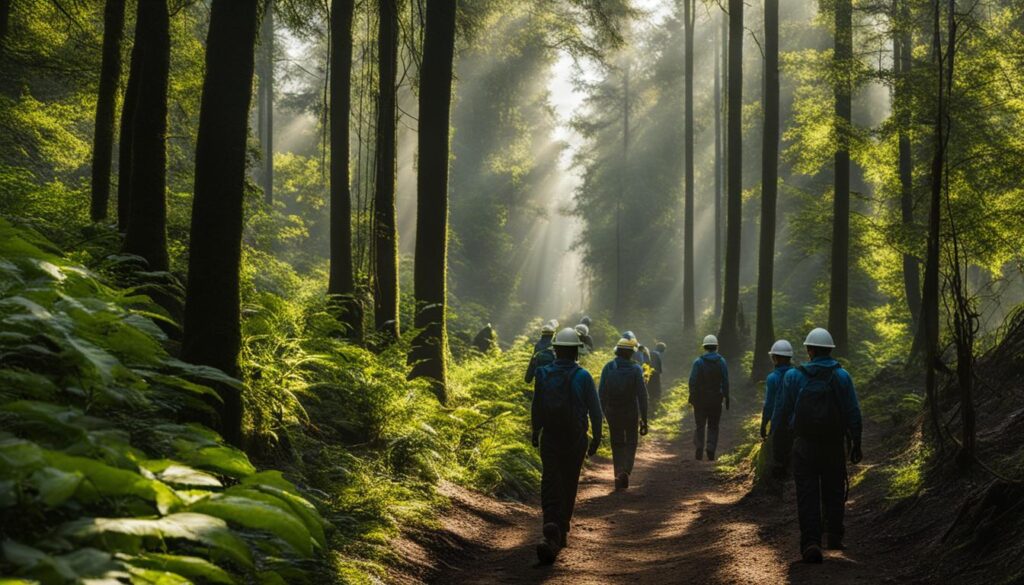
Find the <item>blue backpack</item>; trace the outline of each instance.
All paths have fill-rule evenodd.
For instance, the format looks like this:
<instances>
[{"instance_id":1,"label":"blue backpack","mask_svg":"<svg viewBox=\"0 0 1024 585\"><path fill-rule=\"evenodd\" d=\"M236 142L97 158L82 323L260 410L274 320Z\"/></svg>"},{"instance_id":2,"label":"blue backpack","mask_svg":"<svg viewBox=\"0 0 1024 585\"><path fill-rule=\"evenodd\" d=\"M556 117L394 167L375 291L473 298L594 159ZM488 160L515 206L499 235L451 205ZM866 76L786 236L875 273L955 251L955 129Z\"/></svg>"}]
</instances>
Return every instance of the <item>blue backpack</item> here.
<instances>
[{"instance_id":1,"label":"blue backpack","mask_svg":"<svg viewBox=\"0 0 1024 585\"><path fill-rule=\"evenodd\" d=\"M636 386L636 377L634 366L632 362L627 365L621 365L616 362L607 375L608 379L605 383L608 390L607 400L610 410L627 410L632 407L636 409L637 403L638 390Z\"/></svg>"},{"instance_id":2,"label":"blue backpack","mask_svg":"<svg viewBox=\"0 0 1024 585\"><path fill-rule=\"evenodd\" d=\"M839 389L836 371L842 367L838 365L829 368L819 369L814 375L802 365L797 368L805 378L805 382L798 395L794 409L794 430L797 436L819 441L841 441L845 433L845 425L839 401Z\"/></svg>"},{"instance_id":3,"label":"blue backpack","mask_svg":"<svg viewBox=\"0 0 1024 585\"><path fill-rule=\"evenodd\" d=\"M546 439L553 441L565 443L574 442L585 433L583 417L579 416L583 410L577 405L579 401L573 388L573 382L577 373L581 368L577 365L565 373L564 378L560 380L550 377L545 377L545 390L542 396L543 430Z\"/></svg>"}]
</instances>

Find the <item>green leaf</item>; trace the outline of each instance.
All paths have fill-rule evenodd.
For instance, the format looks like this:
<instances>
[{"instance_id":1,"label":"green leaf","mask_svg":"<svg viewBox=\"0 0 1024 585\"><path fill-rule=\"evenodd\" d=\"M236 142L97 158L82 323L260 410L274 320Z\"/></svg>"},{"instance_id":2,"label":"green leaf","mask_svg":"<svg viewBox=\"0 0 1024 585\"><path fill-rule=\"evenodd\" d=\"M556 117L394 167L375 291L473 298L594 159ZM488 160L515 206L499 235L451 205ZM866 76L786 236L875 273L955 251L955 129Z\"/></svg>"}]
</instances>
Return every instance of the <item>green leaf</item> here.
<instances>
[{"instance_id":1,"label":"green leaf","mask_svg":"<svg viewBox=\"0 0 1024 585\"><path fill-rule=\"evenodd\" d=\"M45 464L42 449L34 443L22 439L10 438L8 439L0 440L0 472L6 474L11 473L15 470L29 470L41 467Z\"/></svg>"},{"instance_id":2,"label":"green leaf","mask_svg":"<svg viewBox=\"0 0 1024 585\"><path fill-rule=\"evenodd\" d=\"M203 487L222 488L222 484L217 478L209 474L170 460L149 460L141 462L140 466L155 474L157 478L166 483L171 485L187 487Z\"/></svg>"},{"instance_id":3,"label":"green leaf","mask_svg":"<svg viewBox=\"0 0 1024 585\"><path fill-rule=\"evenodd\" d=\"M224 521L209 515L189 512L182 512L155 519L125 518L86 518L70 522L61 527L60 534L68 538L82 541L99 542L105 546L114 545L119 550L137 548L148 541L161 542L166 539L183 539L207 545L243 568L252 568L253 562L248 548L242 540L231 532ZM136 547L126 547L125 543L133 543Z\"/></svg>"},{"instance_id":4,"label":"green leaf","mask_svg":"<svg viewBox=\"0 0 1024 585\"><path fill-rule=\"evenodd\" d=\"M324 522L314 506L303 498L270 485L250 484L231 487L226 493L247 497L268 503L296 516L301 520L309 532L320 546L326 547L326 540L324 529Z\"/></svg>"},{"instance_id":5,"label":"green leaf","mask_svg":"<svg viewBox=\"0 0 1024 585\"><path fill-rule=\"evenodd\" d=\"M226 476L237 478L243 478L253 474L256 470L244 453L234 448L226 446L211 446L192 451L179 452L178 456L187 463L195 467L216 472Z\"/></svg>"},{"instance_id":6,"label":"green leaf","mask_svg":"<svg viewBox=\"0 0 1024 585\"><path fill-rule=\"evenodd\" d=\"M164 514L181 505L181 501L170 487L156 480L146 478L135 472L113 467L95 460L67 455L59 452L47 451L45 457L48 463L58 469L68 472L78 472L84 475L87 481L80 485L83 489L87 486L93 488L98 495L107 496L135 496L155 503L160 513Z\"/></svg>"},{"instance_id":7,"label":"green leaf","mask_svg":"<svg viewBox=\"0 0 1024 585\"><path fill-rule=\"evenodd\" d=\"M297 552L306 557L313 556L313 540L309 531L302 522L293 515L272 504L245 497L219 495L198 502L190 506L190 510L220 518L248 528L265 531L277 536Z\"/></svg>"},{"instance_id":8,"label":"green leaf","mask_svg":"<svg viewBox=\"0 0 1024 585\"><path fill-rule=\"evenodd\" d=\"M81 472L67 472L51 467L44 467L34 472L29 478L29 483L38 491L40 500L49 507L57 507L73 496L84 477Z\"/></svg>"},{"instance_id":9,"label":"green leaf","mask_svg":"<svg viewBox=\"0 0 1024 585\"><path fill-rule=\"evenodd\" d=\"M167 571L194 580L230 585L237 583L234 577L218 566L202 558L156 553L147 553L138 556L129 558L128 562L133 566L158 571Z\"/></svg>"}]
</instances>

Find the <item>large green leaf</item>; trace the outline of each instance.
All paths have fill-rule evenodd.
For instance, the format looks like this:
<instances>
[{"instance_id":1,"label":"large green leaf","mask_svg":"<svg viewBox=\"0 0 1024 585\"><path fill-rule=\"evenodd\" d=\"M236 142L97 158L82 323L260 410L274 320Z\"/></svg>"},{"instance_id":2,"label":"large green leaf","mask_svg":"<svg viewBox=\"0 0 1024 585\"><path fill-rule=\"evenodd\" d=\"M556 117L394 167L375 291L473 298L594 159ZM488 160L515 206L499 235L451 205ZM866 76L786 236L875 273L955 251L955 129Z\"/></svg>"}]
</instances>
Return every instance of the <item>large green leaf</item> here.
<instances>
[{"instance_id":1,"label":"large green leaf","mask_svg":"<svg viewBox=\"0 0 1024 585\"><path fill-rule=\"evenodd\" d=\"M233 478L243 478L253 474L256 470L244 453L234 448L226 446L211 446L193 450L180 450L178 455L183 461L195 467L219 473Z\"/></svg>"},{"instance_id":2,"label":"large green leaf","mask_svg":"<svg viewBox=\"0 0 1024 585\"><path fill-rule=\"evenodd\" d=\"M237 583L236 579L223 569L216 565L204 559L191 556L184 556L156 553L147 553L137 556L128 558L128 562L136 567L160 571L166 571L180 575L192 580L229 585Z\"/></svg>"},{"instance_id":3,"label":"large green leaf","mask_svg":"<svg viewBox=\"0 0 1024 585\"><path fill-rule=\"evenodd\" d=\"M118 468L88 458L72 456L53 451L46 451L45 458L50 465L65 472L78 472L85 476L87 481L81 483L79 493L87 498L91 495L106 496L135 496L155 503L160 513L164 514L181 505L181 501L172 489L158 480L147 478L136 472Z\"/></svg>"},{"instance_id":4,"label":"large green leaf","mask_svg":"<svg viewBox=\"0 0 1024 585\"><path fill-rule=\"evenodd\" d=\"M138 550L149 543L159 544L168 539L181 539L205 544L243 568L252 568L253 562L248 547L239 537L233 534L223 520L206 514L187 512L182 512L155 519L127 518L86 518L67 523L59 530L62 536L75 540L98 543L105 548L117 550Z\"/></svg>"},{"instance_id":5,"label":"large green leaf","mask_svg":"<svg viewBox=\"0 0 1024 585\"><path fill-rule=\"evenodd\" d=\"M294 515L301 520L309 532L320 546L326 546L326 540L323 520L315 508L307 501L300 497L273 486L256 484L246 484L229 488L226 493L257 500L273 505L286 512Z\"/></svg>"},{"instance_id":6,"label":"large green leaf","mask_svg":"<svg viewBox=\"0 0 1024 585\"><path fill-rule=\"evenodd\" d=\"M50 507L57 507L73 496L85 476L79 472L67 472L51 467L44 467L33 472L28 481L37 491L40 501Z\"/></svg>"},{"instance_id":7,"label":"large green leaf","mask_svg":"<svg viewBox=\"0 0 1024 585\"><path fill-rule=\"evenodd\" d=\"M272 504L246 497L223 495L218 495L198 502L188 507L191 511L208 514L248 528L265 531L275 535L288 544L293 549L307 558L313 555L313 539L303 522L294 515Z\"/></svg>"},{"instance_id":8,"label":"large green leaf","mask_svg":"<svg viewBox=\"0 0 1024 585\"><path fill-rule=\"evenodd\" d=\"M159 479L167 484L185 487L199 487L222 488L222 483L217 478L209 474L170 460L149 460L140 462L140 466L154 474Z\"/></svg>"}]
</instances>

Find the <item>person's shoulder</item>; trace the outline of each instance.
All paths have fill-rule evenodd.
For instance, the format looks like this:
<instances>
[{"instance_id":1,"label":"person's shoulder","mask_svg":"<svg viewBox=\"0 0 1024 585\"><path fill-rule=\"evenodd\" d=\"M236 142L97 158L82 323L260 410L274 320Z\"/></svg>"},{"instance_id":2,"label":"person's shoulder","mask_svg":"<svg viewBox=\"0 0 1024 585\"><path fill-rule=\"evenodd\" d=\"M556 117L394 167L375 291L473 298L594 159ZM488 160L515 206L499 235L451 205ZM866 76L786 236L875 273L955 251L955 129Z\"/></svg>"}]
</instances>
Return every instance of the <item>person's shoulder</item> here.
<instances>
[{"instance_id":1,"label":"person's shoulder","mask_svg":"<svg viewBox=\"0 0 1024 585\"><path fill-rule=\"evenodd\" d=\"M849 371L845 369L841 364L836 370L836 375L841 381L852 384L853 380L852 376Z\"/></svg>"}]
</instances>

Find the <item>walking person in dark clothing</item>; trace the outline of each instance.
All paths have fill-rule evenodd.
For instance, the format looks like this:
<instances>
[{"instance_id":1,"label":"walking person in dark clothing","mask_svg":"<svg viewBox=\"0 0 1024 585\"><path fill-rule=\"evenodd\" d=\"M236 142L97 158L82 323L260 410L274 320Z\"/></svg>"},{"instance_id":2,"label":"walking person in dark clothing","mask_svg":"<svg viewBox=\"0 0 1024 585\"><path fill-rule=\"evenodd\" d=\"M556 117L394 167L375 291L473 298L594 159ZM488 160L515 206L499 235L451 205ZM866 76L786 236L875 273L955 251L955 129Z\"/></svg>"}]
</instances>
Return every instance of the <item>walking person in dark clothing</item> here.
<instances>
[{"instance_id":1,"label":"walking person in dark clothing","mask_svg":"<svg viewBox=\"0 0 1024 585\"><path fill-rule=\"evenodd\" d=\"M552 342L557 359L551 364L537 370L531 414L534 446L539 446L542 461L541 502L543 517L543 541L536 547L540 562L548 564L554 562L560 550L566 546L576 499L580 472L585 457L595 454L601 441L602 425L602 411L593 379L589 373L576 362L581 342L575 330L570 328L561 330ZM588 422L593 438L587 442Z\"/></svg>"},{"instance_id":2,"label":"walking person in dark clothing","mask_svg":"<svg viewBox=\"0 0 1024 585\"><path fill-rule=\"evenodd\" d=\"M651 355L651 365L652 371L647 385L648 389L649 398L652 408L656 408L661 399L662 393L662 378L664 367L664 353L666 350L666 344L660 341Z\"/></svg>"},{"instance_id":3,"label":"walking person in dark clothing","mask_svg":"<svg viewBox=\"0 0 1024 585\"><path fill-rule=\"evenodd\" d=\"M608 422L612 451L616 490L628 488L630 475L633 468L638 442L638 433L642 436L647 434L648 426L648 396L641 366L631 360L636 348L636 341L623 338L616 345L615 358L606 364L601 373L598 393L603 411Z\"/></svg>"},{"instance_id":4,"label":"walking person in dark clothing","mask_svg":"<svg viewBox=\"0 0 1024 585\"><path fill-rule=\"evenodd\" d=\"M525 374L525 380L528 384L533 382L538 368L551 364L555 359L555 354L552 345L553 338L557 322L553 320L543 324L541 331L541 338L534 344L534 351Z\"/></svg>"},{"instance_id":5,"label":"walking person in dark clothing","mask_svg":"<svg viewBox=\"0 0 1024 585\"><path fill-rule=\"evenodd\" d=\"M709 461L715 461L723 399L727 411L730 405L728 370L725 359L717 352L718 340L713 334L704 337L703 346L705 353L694 361L689 378L689 402L693 407L696 426L694 433L695 458L702 461L705 451Z\"/></svg>"},{"instance_id":6,"label":"walking person in dark clothing","mask_svg":"<svg viewBox=\"0 0 1024 585\"><path fill-rule=\"evenodd\" d=\"M477 333L472 342L475 348L482 353L488 353L498 347L497 339L497 335L492 325L489 323Z\"/></svg>"},{"instance_id":7,"label":"walking person in dark clothing","mask_svg":"<svg viewBox=\"0 0 1024 585\"><path fill-rule=\"evenodd\" d=\"M844 523L847 478L845 440L850 446L849 459L854 465L862 460L861 445L862 419L858 400L851 376L831 355L835 346L832 336L824 329L818 328L811 331L804 344L810 360L786 373L773 416L771 426L781 428L784 424L794 435L792 454L800 530L800 548L803 561L810 563L821 563L823 558L821 547L822 535L826 533L826 544L829 549L843 549Z\"/></svg>"}]
</instances>

